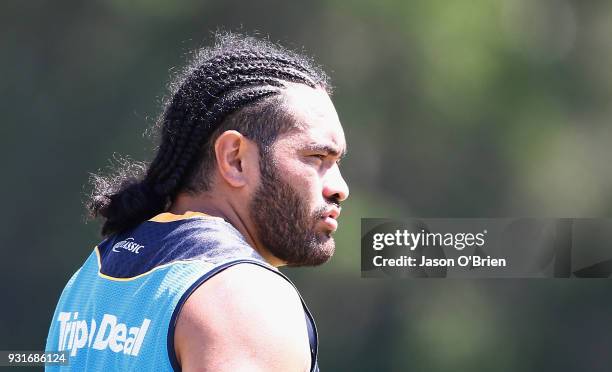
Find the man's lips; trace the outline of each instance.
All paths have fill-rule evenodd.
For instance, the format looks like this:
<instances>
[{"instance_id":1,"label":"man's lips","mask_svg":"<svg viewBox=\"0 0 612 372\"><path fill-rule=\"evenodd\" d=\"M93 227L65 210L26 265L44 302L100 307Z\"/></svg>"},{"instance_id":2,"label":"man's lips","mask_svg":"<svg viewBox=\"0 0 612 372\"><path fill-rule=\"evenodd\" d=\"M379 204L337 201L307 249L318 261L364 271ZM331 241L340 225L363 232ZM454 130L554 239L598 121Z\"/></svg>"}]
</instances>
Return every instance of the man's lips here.
<instances>
[{"instance_id":1,"label":"man's lips","mask_svg":"<svg viewBox=\"0 0 612 372\"><path fill-rule=\"evenodd\" d=\"M338 226L338 222L333 218L329 217L324 217L322 221L330 230L334 231L336 230Z\"/></svg>"},{"instance_id":2,"label":"man's lips","mask_svg":"<svg viewBox=\"0 0 612 372\"><path fill-rule=\"evenodd\" d=\"M323 222L330 228L330 230L334 231L338 228L338 223L337 218L339 217L341 210L339 207L334 206L329 208L325 211L325 212L322 217Z\"/></svg>"},{"instance_id":3,"label":"man's lips","mask_svg":"<svg viewBox=\"0 0 612 372\"><path fill-rule=\"evenodd\" d=\"M324 217L330 217L334 219L337 219L339 216L341 211L340 207L335 206L331 206L333 207L328 208L324 214Z\"/></svg>"}]
</instances>

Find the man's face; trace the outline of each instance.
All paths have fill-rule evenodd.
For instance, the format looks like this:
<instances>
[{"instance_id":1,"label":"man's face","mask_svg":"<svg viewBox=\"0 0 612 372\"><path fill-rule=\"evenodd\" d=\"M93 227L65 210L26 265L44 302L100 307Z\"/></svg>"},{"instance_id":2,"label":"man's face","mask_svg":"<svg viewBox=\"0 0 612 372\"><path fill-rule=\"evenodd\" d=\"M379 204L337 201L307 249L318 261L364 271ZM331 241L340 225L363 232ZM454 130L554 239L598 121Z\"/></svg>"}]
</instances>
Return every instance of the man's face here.
<instances>
[{"instance_id":1,"label":"man's face","mask_svg":"<svg viewBox=\"0 0 612 372\"><path fill-rule=\"evenodd\" d=\"M348 187L340 173L338 162L346 150L346 145L343 130L333 105L328 95L322 89L314 89L301 85L293 85L286 90L287 106L297 124L297 128L278 137L268 154L262 154L260 165L260 185L254 194L250 204L250 212L256 228L259 239L268 251L276 257L291 266L319 265L327 261L334 254L335 244L332 234L337 229L337 221L340 211L340 202L348 197Z\"/></svg>"}]
</instances>

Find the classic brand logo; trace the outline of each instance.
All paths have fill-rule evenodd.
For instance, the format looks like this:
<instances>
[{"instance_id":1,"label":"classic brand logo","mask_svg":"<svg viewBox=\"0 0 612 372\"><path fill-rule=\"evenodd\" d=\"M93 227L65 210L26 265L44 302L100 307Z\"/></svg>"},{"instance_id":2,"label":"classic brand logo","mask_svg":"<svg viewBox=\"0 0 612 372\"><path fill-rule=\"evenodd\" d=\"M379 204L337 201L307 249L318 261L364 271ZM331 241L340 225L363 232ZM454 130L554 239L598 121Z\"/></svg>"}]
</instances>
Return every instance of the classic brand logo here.
<instances>
[{"instance_id":1,"label":"classic brand logo","mask_svg":"<svg viewBox=\"0 0 612 372\"><path fill-rule=\"evenodd\" d=\"M132 253L139 254L139 250L145 247L135 242L134 243L134 238L126 238L128 239L118 242L112 246L112 251L115 252L120 252L119 248L120 249L123 249L128 251Z\"/></svg>"},{"instance_id":2,"label":"classic brand logo","mask_svg":"<svg viewBox=\"0 0 612 372\"><path fill-rule=\"evenodd\" d=\"M78 320L78 312L60 312L57 321L60 322L59 343L58 351L71 350L70 356L76 356L78 350L85 347L100 350L106 350L107 348L116 353L122 352L126 355L137 356L141 348L145 336L150 324L150 319L145 318L139 327L129 327L124 323L119 323L116 316L109 314L104 314L98 328L96 320L92 319L88 326L87 320Z\"/></svg>"}]
</instances>

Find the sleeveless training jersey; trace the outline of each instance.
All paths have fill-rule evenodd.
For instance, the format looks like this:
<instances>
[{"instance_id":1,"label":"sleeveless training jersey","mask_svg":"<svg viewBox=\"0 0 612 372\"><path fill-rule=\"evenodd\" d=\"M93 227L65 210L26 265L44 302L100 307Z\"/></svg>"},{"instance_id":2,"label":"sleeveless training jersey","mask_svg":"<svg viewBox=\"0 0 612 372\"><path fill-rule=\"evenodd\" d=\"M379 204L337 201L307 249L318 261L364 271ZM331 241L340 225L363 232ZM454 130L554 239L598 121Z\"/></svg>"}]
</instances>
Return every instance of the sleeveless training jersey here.
<instances>
[{"instance_id":1,"label":"sleeveless training jersey","mask_svg":"<svg viewBox=\"0 0 612 372\"><path fill-rule=\"evenodd\" d=\"M70 365L47 367L47 370L161 371L180 370L174 351L174 329L179 311L190 294L209 278L229 267L238 264L254 264L277 274L291 283L289 279L268 263L250 246L233 226L222 219L195 212L188 212L183 215L163 213L127 232L111 236L97 246L80 269L70 279L63 291L53 317L46 344L46 351L67 351ZM311 371L318 371L317 360L318 339L313 318L302 300L311 349Z\"/></svg>"}]
</instances>

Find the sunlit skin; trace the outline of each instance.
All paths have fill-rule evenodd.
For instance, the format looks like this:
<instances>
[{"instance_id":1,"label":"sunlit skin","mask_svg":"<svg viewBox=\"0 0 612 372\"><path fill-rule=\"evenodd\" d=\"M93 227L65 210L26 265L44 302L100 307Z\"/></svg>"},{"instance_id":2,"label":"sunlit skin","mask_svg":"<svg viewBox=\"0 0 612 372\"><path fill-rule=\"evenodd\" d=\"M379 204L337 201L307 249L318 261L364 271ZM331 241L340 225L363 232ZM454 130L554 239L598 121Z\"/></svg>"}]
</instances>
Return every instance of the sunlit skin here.
<instances>
[{"instance_id":1,"label":"sunlit skin","mask_svg":"<svg viewBox=\"0 0 612 372\"><path fill-rule=\"evenodd\" d=\"M309 105L301 96L311 92L303 92L301 90L293 94L290 93L288 99L290 107L302 107L293 114L301 128L279 139L273 147L273 152L277 166L288 179L295 180L294 188L301 193L313 208L328 204L328 200L335 197L341 202L347 198L349 193L348 187L341 175L339 167L340 160L346 152L346 146L344 133L329 97L321 91L317 92L318 105ZM340 212L339 208L330 208L320 223L321 233L327 233L335 231L338 225L337 220Z\"/></svg>"},{"instance_id":2,"label":"sunlit skin","mask_svg":"<svg viewBox=\"0 0 612 372\"><path fill-rule=\"evenodd\" d=\"M288 182L300 193L313 212L318 207L329 205L328 200L335 196L341 203L349 196L349 189L341 175L338 163L346 151L346 143L344 133L333 104L325 91L321 89L314 89L298 84L292 84L285 92L286 104L299 127L279 137L273 146L272 152L275 165ZM254 191L259 183L259 152L256 144L235 131L227 131L218 138L215 144L217 160L216 178L211 191L195 196L185 193L179 194L171 209L172 213L181 214L187 211L198 211L223 218L240 231L250 245L255 249L272 265L277 267L287 264L281 260L273 256L261 242L249 213L248 207ZM331 238L331 233L337 229L340 208L328 206L326 216L316 225L317 232Z\"/></svg>"},{"instance_id":3,"label":"sunlit skin","mask_svg":"<svg viewBox=\"0 0 612 372\"><path fill-rule=\"evenodd\" d=\"M311 363L308 335L301 301L291 284L273 273L255 266L242 264L234 266L216 275L193 292L180 312L175 330L175 351L183 371L309 371ZM323 208L322 216L312 221L312 229L330 256L334 248L332 233L337 229L340 210L338 204L348 197L349 189L341 175L338 163L347 149L343 130L331 100L324 90L290 83L284 95L286 106L298 124L297 128L280 136L272 146L272 160L282 179L296 191L311 214ZM225 219L240 231L250 245L271 265L278 267L288 263L272 254L262 242L249 210L250 203L260 184L259 153L257 145L235 131L226 131L215 142L217 165L211 191L199 195L179 194L170 211L178 215L188 211L197 211Z\"/></svg>"}]
</instances>

